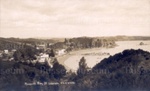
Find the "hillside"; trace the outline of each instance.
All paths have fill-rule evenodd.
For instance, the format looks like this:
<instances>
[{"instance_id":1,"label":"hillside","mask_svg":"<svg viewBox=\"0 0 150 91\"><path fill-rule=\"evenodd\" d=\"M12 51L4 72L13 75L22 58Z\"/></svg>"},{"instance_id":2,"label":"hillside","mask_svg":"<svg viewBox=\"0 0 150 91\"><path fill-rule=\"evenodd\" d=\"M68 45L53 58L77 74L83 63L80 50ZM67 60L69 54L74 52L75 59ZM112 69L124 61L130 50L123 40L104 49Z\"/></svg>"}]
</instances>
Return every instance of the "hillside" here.
<instances>
[{"instance_id":1,"label":"hillside","mask_svg":"<svg viewBox=\"0 0 150 91\"><path fill-rule=\"evenodd\" d=\"M130 49L132 50L125 50L122 52L109 57L104 59L99 63L95 65L92 69L87 71L86 73L82 73L82 77L79 75L74 73L60 74L60 71L65 68L61 65L57 64L53 68L49 67L45 62L45 64L41 64L37 63L34 65L30 63L24 63L12 62L0 61L0 71L1 69L0 78L0 90L3 91L42 91L63 91L101 91L99 90L106 91L149 91L150 87L150 53L146 51L140 50L142 49L136 50ZM25 86L24 83L27 82L33 82L36 81L44 82L43 81L49 82L68 81L73 81L76 83L73 85L52 85L48 86L46 85L42 86L38 85L30 86ZM57 78L59 77L60 79Z\"/></svg>"},{"instance_id":2,"label":"hillside","mask_svg":"<svg viewBox=\"0 0 150 91\"><path fill-rule=\"evenodd\" d=\"M100 90L113 91L149 91L150 87L150 53L140 49L138 50L126 50L121 53L115 54L114 56L110 56L109 58L104 59L99 63L92 68L91 72L85 74L83 78L79 78L75 79L76 83L79 83L73 88L79 88L80 90L80 91L84 90L89 91L96 90L96 91Z\"/></svg>"},{"instance_id":3,"label":"hillside","mask_svg":"<svg viewBox=\"0 0 150 91\"><path fill-rule=\"evenodd\" d=\"M111 46L115 44L114 42L117 41L126 41L143 40L150 40L150 37L148 36L143 37L145 36L109 36L107 37L81 37L71 38L67 38L67 41L65 41L65 38L53 38L49 39L41 38L43 39L35 38L29 38L25 39L15 38L1 38L0 36L0 50L8 49L12 50L10 49L17 49L21 47L23 46L21 45L27 44L32 46L43 44L54 44L54 45L50 47L55 48L61 49L62 48L66 48L66 46L68 46L72 48L84 48L101 47L107 47Z\"/></svg>"},{"instance_id":4,"label":"hillside","mask_svg":"<svg viewBox=\"0 0 150 91\"><path fill-rule=\"evenodd\" d=\"M57 91L58 88L59 90L58 86L48 85L40 85L40 83L49 82L58 82L60 78L62 78L66 73L65 67L58 63L56 63L54 64L52 69L47 63L40 64L42 63L38 63L34 64L25 62L26 63L16 62L4 61L0 61L0 91ZM26 84L33 84L34 82L37 83L31 86ZM61 73L57 72L57 70L60 70L61 68Z\"/></svg>"},{"instance_id":5,"label":"hillside","mask_svg":"<svg viewBox=\"0 0 150 91\"><path fill-rule=\"evenodd\" d=\"M64 42L58 42L51 46L51 47L55 49L59 48L57 49L62 48L67 48L65 47L69 48L67 47L74 49L81 49L88 48L103 47L114 47L115 45L115 41L111 39L99 38L85 37L77 37L79 38L75 38L65 39Z\"/></svg>"},{"instance_id":6,"label":"hillside","mask_svg":"<svg viewBox=\"0 0 150 91\"><path fill-rule=\"evenodd\" d=\"M30 46L34 46L38 44L41 44L46 43L44 44L51 43L58 43L56 42L62 41L62 39L58 40L60 39L38 39L30 38L26 39L14 38L0 38L0 50L4 50L9 49L9 50L14 49L18 49L23 47L24 44L25 46L25 44Z\"/></svg>"}]
</instances>

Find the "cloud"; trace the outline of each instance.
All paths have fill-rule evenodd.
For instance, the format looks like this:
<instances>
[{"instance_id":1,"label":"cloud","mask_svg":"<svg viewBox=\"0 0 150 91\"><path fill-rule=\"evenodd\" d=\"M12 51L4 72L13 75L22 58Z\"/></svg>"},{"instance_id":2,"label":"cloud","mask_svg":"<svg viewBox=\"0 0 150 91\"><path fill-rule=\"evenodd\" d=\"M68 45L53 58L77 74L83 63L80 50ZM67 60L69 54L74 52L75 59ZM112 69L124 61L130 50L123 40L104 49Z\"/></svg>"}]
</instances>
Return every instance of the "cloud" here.
<instances>
[{"instance_id":1,"label":"cloud","mask_svg":"<svg viewBox=\"0 0 150 91\"><path fill-rule=\"evenodd\" d=\"M1 14L0 15L1 20L0 31L1 35L0 36L4 36L10 37L8 36L28 37L33 36L38 32L38 36L53 36L57 37L62 36L86 36L86 35L90 36L113 35L123 35L124 33L128 35L147 35L150 34L149 29L150 29L149 24L150 26L150 1L148 0L126 0L122 1L118 0L67 0L11 0L0 0L0 6L1 4L0 10ZM19 33L15 35L16 34L10 33L13 31ZM68 33L64 33L62 32L67 31ZM132 30L132 34L131 33Z\"/></svg>"}]
</instances>

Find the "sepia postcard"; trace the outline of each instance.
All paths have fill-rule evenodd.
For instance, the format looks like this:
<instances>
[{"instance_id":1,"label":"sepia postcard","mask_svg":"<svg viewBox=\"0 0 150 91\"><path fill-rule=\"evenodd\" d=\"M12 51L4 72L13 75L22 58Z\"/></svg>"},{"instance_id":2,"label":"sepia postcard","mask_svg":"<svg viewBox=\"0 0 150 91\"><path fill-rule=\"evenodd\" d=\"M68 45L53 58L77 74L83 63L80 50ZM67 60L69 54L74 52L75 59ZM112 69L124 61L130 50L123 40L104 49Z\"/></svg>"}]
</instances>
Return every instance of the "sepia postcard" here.
<instances>
[{"instance_id":1,"label":"sepia postcard","mask_svg":"<svg viewBox=\"0 0 150 91\"><path fill-rule=\"evenodd\" d=\"M150 91L150 0L0 0L0 91Z\"/></svg>"}]
</instances>

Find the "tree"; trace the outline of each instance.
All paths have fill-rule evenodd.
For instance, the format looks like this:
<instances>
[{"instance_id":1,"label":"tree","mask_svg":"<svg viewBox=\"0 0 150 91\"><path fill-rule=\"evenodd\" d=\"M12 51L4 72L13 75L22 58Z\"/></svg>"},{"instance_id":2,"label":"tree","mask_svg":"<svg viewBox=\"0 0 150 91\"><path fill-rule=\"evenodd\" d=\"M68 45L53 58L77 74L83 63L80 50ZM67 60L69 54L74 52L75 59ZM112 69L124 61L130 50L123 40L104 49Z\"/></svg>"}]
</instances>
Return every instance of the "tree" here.
<instances>
[{"instance_id":1,"label":"tree","mask_svg":"<svg viewBox=\"0 0 150 91\"><path fill-rule=\"evenodd\" d=\"M55 53L53 49L52 48L50 54L49 52L49 57L55 57Z\"/></svg>"},{"instance_id":2,"label":"tree","mask_svg":"<svg viewBox=\"0 0 150 91\"><path fill-rule=\"evenodd\" d=\"M36 50L35 49L30 47L26 47L23 51L25 52L24 55L25 53L28 58L28 60L32 60L35 59Z\"/></svg>"},{"instance_id":3,"label":"tree","mask_svg":"<svg viewBox=\"0 0 150 91\"><path fill-rule=\"evenodd\" d=\"M65 74L66 76L66 71L65 67L57 62L55 62L53 66L53 72L54 78L59 79L63 77Z\"/></svg>"},{"instance_id":4,"label":"tree","mask_svg":"<svg viewBox=\"0 0 150 91\"><path fill-rule=\"evenodd\" d=\"M79 65L79 70L78 68L77 73L79 77L83 77L87 72L87 67L88 69L85 58L83 56L80 60Z\"/></svg>"},{"instance_id":5,"label":"tree","mask_svg":"<svg viewBox=\"0 0 150 91\"><path fill-rule=\"evenodd\" d=\"M36 49L28 46L27 46L24 48L18 49L14 54L13 56L15 60L15 61L19 61L24 60L25 61L29 60L33 60L37 58L35 56L37 52Z\"/></svg>"},{"instance_id":6,"label":"tree","mask_svg":"<svg viewBox=\"0 0 150 91\"><path fill-rule=\"evenodd\" d=\"M22 55L20 51L19 50L15 52L14 52L13 56L16 62L17 61L21 61L22 57L20 56Z\"/></svg>"},{"instance_id":7,"label":"tree","mask_svg":"<svg viewBox=\"0 0 150 91\"><path fill-rule=\"evenodd\" d=\"M68 39L67 41L66 37L64 43L68 43Z\"/></svg>"}]
</instances>

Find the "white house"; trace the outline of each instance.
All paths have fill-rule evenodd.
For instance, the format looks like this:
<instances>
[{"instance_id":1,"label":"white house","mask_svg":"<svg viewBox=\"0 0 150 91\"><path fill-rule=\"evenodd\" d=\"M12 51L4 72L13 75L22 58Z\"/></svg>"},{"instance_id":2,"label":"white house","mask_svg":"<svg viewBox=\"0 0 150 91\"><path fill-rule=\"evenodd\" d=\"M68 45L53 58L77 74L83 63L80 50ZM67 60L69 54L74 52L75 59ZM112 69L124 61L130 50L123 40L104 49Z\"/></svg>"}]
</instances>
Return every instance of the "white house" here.
<instances>
[{"instance_id":1,"label":"white house","mask_svg":"<svg viewBox=\"0 0 150 91\"><path fill-rule=\"evenodd\" d=\"M39 62L43 62L51 60L50 59L48 54L43 53L41 54L39 55L41 56L37 56L37 61Z\"/></svg>"},{"instance_id":2,"label":"white house","mask_svg":"<svg viewBox=\"0 0 150 91\"><path fill-rule=\"evenodd\" d=\"M57 53L59 56L62 55L64 55L66 50L64 49L60 49L62 50L58 50Z\"/></svg>"},{"instance_id":3,"label":"white house","mask_svg":"<svg viewBox=\"0 0 150 91\"><path fill-rule=\"evenodd\" d=\"M7 54L8 54L9 51L8 50L4 50L4 53Z\"/></svg>"},{"instance_id":4,"label":"white house","mask_svg":"<svg viewBox=\"0 0 150 91\"><path fill-rule=\"evenodd\" d=\"M11 52L13 52L18 51L16 49L12 49Z\"/></svg>"}]
</instances>

